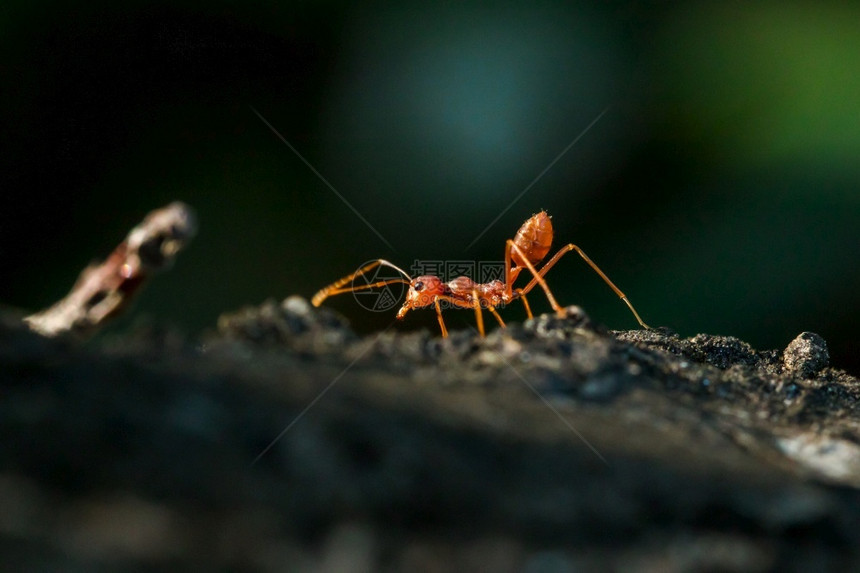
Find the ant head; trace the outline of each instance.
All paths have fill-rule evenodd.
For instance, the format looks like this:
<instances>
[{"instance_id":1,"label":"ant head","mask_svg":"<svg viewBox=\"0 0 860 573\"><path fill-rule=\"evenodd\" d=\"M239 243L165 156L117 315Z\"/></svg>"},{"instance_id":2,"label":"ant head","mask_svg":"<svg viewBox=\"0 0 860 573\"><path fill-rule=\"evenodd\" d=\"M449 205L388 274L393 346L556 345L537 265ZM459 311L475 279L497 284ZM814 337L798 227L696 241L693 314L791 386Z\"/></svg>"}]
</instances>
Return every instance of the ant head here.
<instances>
[{"instance_id":1,"label":"ant head","mask_svg":"<svg viewBox=\"0 0 860 573\"><path fill-rule=\"evenodd\" d=\"M405 301L403 306L398 313L397 317L402 318L410 309L425 307L434 304L435 297L446 293L446 287L439 277L430 275L416 277L411 280Z\"/></svg>"},{"instance_id":2,"label":"ant head","mask_svg":"<svg viewBox=\"0 0 860 573\"><path fill-rule=\"evenodd\" d=\"M429 275L417 277L411 281L406 301L414 308L428 306L434 303L435 297L445 293L445 285L439 277Z\"/></svg>"}]
</instances>

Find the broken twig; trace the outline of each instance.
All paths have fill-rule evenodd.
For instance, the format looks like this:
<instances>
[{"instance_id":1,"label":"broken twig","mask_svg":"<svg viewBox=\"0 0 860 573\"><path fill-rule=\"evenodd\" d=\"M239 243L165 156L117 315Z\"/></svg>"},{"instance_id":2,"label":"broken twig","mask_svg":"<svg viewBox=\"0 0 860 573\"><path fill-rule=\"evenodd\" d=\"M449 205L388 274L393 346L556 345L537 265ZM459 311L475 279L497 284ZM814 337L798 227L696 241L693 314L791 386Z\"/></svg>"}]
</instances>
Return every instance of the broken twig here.
<instances>
[{"instance_id":1,"label":"broken twig","mask_svg":"<svg viewBox=\"0 0 860 573\"><path fill-rule=\"evenodd\" d=\"M147 281L157 272L170 267L177 254L185 247L195 234L197 229L196 218L192 209L183 203L175 202L148 214L144 220L132 230L123 242L119 244L105 261L97 265L91 265L84 269L69 294L51 307L23 319L31 329L45 336L53 337L69 333L78 338L85 338L95 333L109 319L120 314L128 307L134 296Z\"/></svg>"}]
</instances>

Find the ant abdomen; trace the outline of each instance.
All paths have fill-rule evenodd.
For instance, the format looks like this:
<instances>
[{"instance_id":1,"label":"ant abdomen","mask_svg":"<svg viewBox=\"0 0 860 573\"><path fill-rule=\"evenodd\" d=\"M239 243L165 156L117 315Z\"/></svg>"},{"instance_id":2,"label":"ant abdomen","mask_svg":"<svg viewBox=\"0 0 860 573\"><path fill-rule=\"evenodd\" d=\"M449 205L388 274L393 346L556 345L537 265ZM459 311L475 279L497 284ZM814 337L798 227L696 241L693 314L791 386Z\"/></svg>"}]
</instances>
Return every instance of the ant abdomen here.
<instances>
[{"instance_id":1,"label":"ant abdomen","mask_svg":"<svg viewBox=\"0 0 860 573\"><path fill-rule=\"evenodd\" d=\"M542 261L550 249L553 237L553 232L551 219L544 210L527 219L517 232L513 241L520 251L513 250L511 254L512 259L517 267L526 267L525 263L520 256L521 251L530 264L535 265Z\"/></svg>"}]
</instances>

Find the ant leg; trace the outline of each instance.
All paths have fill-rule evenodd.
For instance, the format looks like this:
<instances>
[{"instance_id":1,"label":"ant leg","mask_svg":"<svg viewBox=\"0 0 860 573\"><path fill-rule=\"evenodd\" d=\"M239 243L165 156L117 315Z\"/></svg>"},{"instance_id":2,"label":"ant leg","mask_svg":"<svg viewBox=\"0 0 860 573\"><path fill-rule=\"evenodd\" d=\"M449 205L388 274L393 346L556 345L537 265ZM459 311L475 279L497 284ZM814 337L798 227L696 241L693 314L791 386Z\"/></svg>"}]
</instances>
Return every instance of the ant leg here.
<instances>
[{"instance_id":1,"label":"ant leg","mask_svg":"<svg viewBox=\"0 0 860 573\"><path fill-rule=\"evenodd\" d=\"M447 334L442 323L441 312L439 305L439 301L445 301L456 307L463 308L473 308L476 312L476 319L482 336L484 335L483 326L483 319L481 313L480 300L478 306L461 298L456 298L452 296L442 295L436 295L434 298L437 308L437 312L439 315L440 325L443 329L444 335L448 335ZM492 306L488 309L495 314L504 328L504 324ZM473 297L478 300L474 292L473 290Z\"/></svg>"},{"instance_id":2,"label":"ant leg","mask_svg":"<svg viewBox=\"0 0 860 573\"><path fill-rule=\"evenodd\" d=\"M524 305L528 318L530 319L534 318L532 312L526 298L525 294L522 289L517 289L517 292Z\"/></svg>"},{"instance_id":3,"label":"ant leg","mask_svg":"<svg viewBox=\"0 0 860 573\"><path fill-rule=\"evenodd\" d=\"M505 253L505 292L504 296L506 301L513 300L513 291L512 286L519 274L519 267L514 275L511 267L512 262L511 255L511 248L516 245L512 240L508 240L506 244ZM526 298L524 289L517 289L516 293L522 300L529 319L533 318L532 312Z\"/></svg>"},{"instance_id":4,"label":"ant leg","mask_svg":"<svg viewBox=\"0 0 860 573\"><path fill-rule=\"evenodd\" d=\"M473 299L473 307L475 311L476 317L476 321L480 335L483 339L485 337L485 333L482 314L480 300L477 290L473 288L472 293Z\"/></svg>"},{"instance_id":5,"label":"ant leg","mask_svg":"<svg viewBox=\"0 0 860 573\"><path fill-rule=\"evenodd\" d=\"M482 338L485 337L485 332L480 299L477 290L473 289L472 294L474 303L473 304L476 315L476 320L479 332ZM506 325L497 311L492 305L488 305L487 309L496 319L502 328L506 328Z\"/></svg>"},{"instance_id":6,"label":"ant leg","mask_svg":"<svg viewBox=\"0 0 860 573\"><path fill-rule=\"evenodd\" d=\"M438 321L441 329L442 337L445 338L448 336L448 333L444 323L443 317L442 316L441 307L439 303L439 296L434 299L435 306L437 313Z\"/></svg>"},{"instance_id":7,"label":"ant leg","mask_svg":"<svg viewBox=\"0 0 860 573\"><path fill-rule=\"evenodd\" d=\"M510 300L512 296L512 284L516 277L512 277L512 273L511 266L512 262L511 257L511 244L512 246L514 241L508 240L506 244L505 253L505 301Z\"/></svg>"},{"instance_id":8,"label":"ant leg","mask_svg":"<svg viewBox=\"0 0 860 573\"><path fill-rule=\"evenodd\" d=\"M506 242L508 247L507 252L514 250L519 254L529 270L533 273L534 278L521 292L526 295L536 284L540 284L544 291L552 307L557 313L563 310L557 302L549 289L548 285L519 247L510 239Z\"/></svg>"},{"instance_id":9,"label":"ant leg","mask_svg":"<svg viewBox=\"0 0 860 573\"><path fill-rule=\"evenodd\" d=\"M481 336L485 338L485 333L483 319L481 310L482 310L480 302L481 300L478 294L477 289L473 289L472 293L476 315L476 319ZM487 304L487 310L495 317L501 328L506 328L506 325L494 306Z\"/></svg>"},{"instance_id":10,"label":"ant leg","mask_svg":"<svg viewBox=\"0 0 860 573\"><path fill-rule=\"evenodd\" d=\"M523 293L529 292L538 282L545 284L542 278L551 267L555 265L562 256L570 251L575 250L583 259L604 281L627 306L631 311L639 324L646 329L651 329L641 318L627 297L589 257L577 246L573 244L568 244L557 252L541 269L538 275L523 289Z\"/></svg>"},{"instance_id":11,"label":"ant leg","mask_svg":"<svg viewBox=\"0 0 860 573\"><path fill-rule=\"evenodd\" d=\"M494 307L491 306L487 308L493 315L497 320L499 323L501 328L506 328L506 325L497 311Z\"/></svg>"},{"instance_id":12,"label":"ant leg","mask_svg":"<svg viewBox=\"0 0 860 573\"><path fill-rule=\"evenodd\" d=\"M381 265L388 266L394 268L402 273L400 269L386 260L380 259L366 265L355 272L338 280L317 292L312 299L313 306L318 307L324 300L330 296L347 292L352 292L396 283L411 284L407 279L389 279L365 285L361 285L356 287L352 286L343 288L346 284L351 282L356 278Z\"/></svg>"}]
</instances>

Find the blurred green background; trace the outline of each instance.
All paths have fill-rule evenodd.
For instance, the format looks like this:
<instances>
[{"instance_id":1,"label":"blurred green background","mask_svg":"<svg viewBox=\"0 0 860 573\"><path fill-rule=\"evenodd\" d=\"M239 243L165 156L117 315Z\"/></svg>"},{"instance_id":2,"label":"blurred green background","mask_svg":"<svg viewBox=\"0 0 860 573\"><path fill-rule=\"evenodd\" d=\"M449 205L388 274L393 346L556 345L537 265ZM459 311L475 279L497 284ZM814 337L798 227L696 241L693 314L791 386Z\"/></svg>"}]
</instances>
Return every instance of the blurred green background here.
<instances>
[{"instance_id":1,"label":"blurred green background","mask_svg":"<svg viewBox=\"0 0 860 573\"><path fill-rule=\"evenodd\" d=\"M197 209L202 231L174 269L143 292L136 314L194 330L213 326L220 312L296 293L307 296L371 258L385 257L407 268L417 259L500 261L505 241L530 214L545 208L553 215L557 246L572 241L583 248L627 294L650 325L666 325L686 336L701 332L739 336L759 348L782 348L802 330L816 331L828 340L835 365L860 373L858 285L860 281L860 7L848 2L613 2L461 3L451 8L418 3L262 2L33 4L11 1L0 10L0 190L4 193L0 221L0 303L33 310L64 296L84 264L106 255L147 211L179 198ZM583 263L571 255L552 271L550 283L562 304L580 304L596 320L618 330L637 326L629 312ZM329 301L362 333L386 327L395 313L371 313L345 295ZM364 224L251 110L253 105L367 220L393 249ZM507 211L514 199L606 109L605 115ZM400 328L436 327L433 311L413 313ZM473 320L471 313L448 311L449 328L462 328ZM512 321L523 318L518 304L503 315ZM470 248L465 248L504 210L502 217ZM546 310L546 302L534 297L535 310Z\"/></svg>"}]
</instances>

